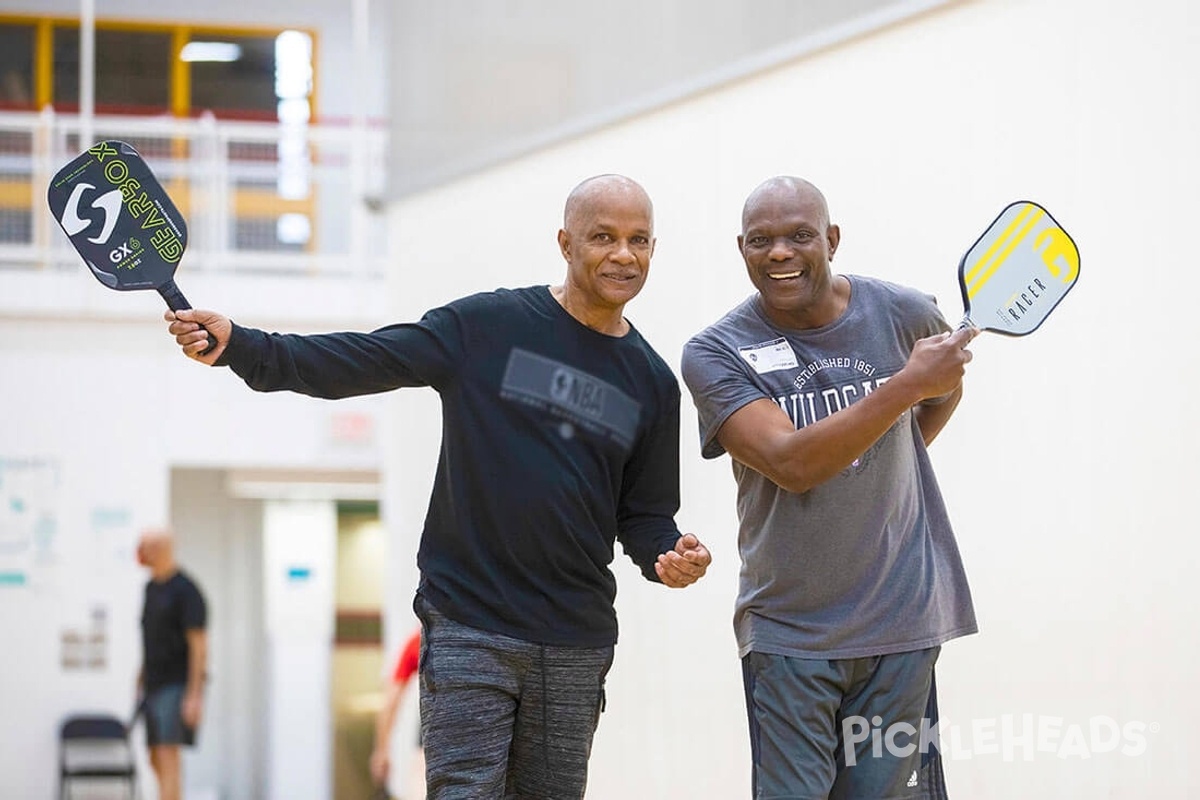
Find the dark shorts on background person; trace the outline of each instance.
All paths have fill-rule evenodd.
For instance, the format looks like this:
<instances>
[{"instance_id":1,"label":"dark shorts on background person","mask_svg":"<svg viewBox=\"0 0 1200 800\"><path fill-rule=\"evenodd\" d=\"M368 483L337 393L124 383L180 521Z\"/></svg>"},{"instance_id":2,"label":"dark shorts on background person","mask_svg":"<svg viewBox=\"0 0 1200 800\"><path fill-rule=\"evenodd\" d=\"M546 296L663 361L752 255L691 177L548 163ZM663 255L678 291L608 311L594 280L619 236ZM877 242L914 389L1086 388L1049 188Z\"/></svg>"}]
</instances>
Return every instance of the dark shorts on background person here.
<instances>
[{"instance_id":1,"label":"dark shorts on background person","mask_svg":"<svg viewBox=\"0 0 1200 800\"><path fill-rule=\"evenodd\" d=\"M423 625L419 672L422 739L425 748L427 796L431 800L486 800L508 798L527 800L575 800L584 796L592 740L604 703L604 681L614 657L614 647L591 648L543 645L476 629L450 620L418 596L415 607Z\"/></svg>"},{"instance_id":2,"label":"dark shorts on background person","mask_svg":"<svg viewBox=\"0 0 1200 800\"><path fill-rule=\"evenodd\" d=\"M145 717L147 746L168 745L184 745L191 746L195 744L195 731L184 723L182 717L182 704L186 688L185 684L172 684L153 690L147 694L143 702L142 711Z\"/></svg>"},{"instance_id":3,"label":"dark shorts on background person","mask_svg":"<svg viewBox=\"0 0 1200 800\"><path fill-rule=\"evenodd\" d=\"M936 738L937 711L934 669L941 647L858 659L818 660L751 652L742 660L751 741L753 798L762 800L946 800L947 794Z\"/></svg>"}]
</instances>

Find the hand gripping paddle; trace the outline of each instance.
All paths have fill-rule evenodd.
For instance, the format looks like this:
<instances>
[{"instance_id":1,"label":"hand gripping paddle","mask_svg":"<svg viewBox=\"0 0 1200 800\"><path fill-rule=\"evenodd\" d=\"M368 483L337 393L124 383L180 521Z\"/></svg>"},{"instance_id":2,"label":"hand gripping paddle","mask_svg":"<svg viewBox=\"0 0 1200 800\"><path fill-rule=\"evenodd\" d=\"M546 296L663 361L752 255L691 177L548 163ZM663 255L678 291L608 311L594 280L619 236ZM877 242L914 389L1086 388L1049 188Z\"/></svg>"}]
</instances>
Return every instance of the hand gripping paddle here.
<instances>
[{"instance_id":1,"label":"hand gripping paddle","mask_svg":"<svg viewBox=\"0 0 1200 800\"><path fill-rule=\"evenodd\" d=\"M1036 330L1077 281L1080 268L1080 256L1074 241L1044 208L1034 202L1020 201L1007 206L963 257L959 264L958 275L965 313L959 328L970 326L1012 336L1025 336Z\"/></svg>"},{"instance_id":2,"label":"hand gripping paddle","mask_svg":"<svg viewBox=\"0 0 1200 800\"><path fill-rule=\"evenodd\" d=\"M147 165L132 145L116 140L98 142L61 169L52 179L47 194L50 210L95 277L108 288L122 291L156 289L173 311L192 308L172 278L188 242L186 222ZM209 344L202 354L209 352L217 345L210 333Z\"/></svg>"}]
</instances>

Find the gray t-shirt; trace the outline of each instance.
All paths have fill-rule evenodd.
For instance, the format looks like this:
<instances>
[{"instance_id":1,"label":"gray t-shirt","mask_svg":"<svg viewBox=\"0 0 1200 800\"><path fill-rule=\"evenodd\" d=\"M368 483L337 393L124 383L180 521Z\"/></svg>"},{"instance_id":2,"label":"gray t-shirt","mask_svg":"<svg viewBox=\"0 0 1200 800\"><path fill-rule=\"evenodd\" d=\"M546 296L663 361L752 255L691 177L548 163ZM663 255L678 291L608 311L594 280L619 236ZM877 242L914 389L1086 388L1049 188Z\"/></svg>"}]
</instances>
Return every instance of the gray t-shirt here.
<instances>
[{"instance_id":1,"label":"gray t-shirt","mask_svg":"<svg viewBox=\"0 0 1200 800\"><path fill-rule=\"evenodd\" d=\"M799 657L854 658L926 648L977 630L967 581L946 509L914 415L909 410L860 458L832 479L803 493L788 492L761 474L733 460L738 489L739 547L742 563L734 623L740 655L753 651ZM765 396L777 403L800 429L866 396L904 366L916 340L949 329L931 296L895 284L860 276L847 276L851 285L850 303L840 318L826 327L803 330L780 329L764 317L755 294L685 344L681 369L698 411L703 456L714 459L725 452L715 437L722 425L738 409Z\"/></svg>"}]
</instances>

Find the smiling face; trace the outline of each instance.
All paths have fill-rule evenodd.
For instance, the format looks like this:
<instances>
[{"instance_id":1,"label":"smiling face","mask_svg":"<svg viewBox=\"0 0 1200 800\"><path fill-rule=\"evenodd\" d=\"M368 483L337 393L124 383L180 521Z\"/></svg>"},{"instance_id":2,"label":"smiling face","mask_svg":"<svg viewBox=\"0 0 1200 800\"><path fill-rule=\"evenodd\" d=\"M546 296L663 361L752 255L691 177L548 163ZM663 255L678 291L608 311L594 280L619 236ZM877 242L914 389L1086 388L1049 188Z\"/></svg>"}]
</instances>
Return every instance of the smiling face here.
<instances>
[{"instance_id":1,"label":"smiling face","mask_svg":"<svg viewBox=\"0 0 1200 800\"><path fill-rule=\"evenodd\" d=\"M759 186L746 201L743 216L743 233L737 240L750 278L759 292L761 307L771 320L782 326L802 329L819 327L835 320L843 308L836 293L830 262L840 239L839 227L830 224L826 202L815 186L797 178L774 178Z\"/></svg>"},{"instance_id":2,"label":"smiling face","mask_svg":"<svg viewBox=\"0 0 1200 800\"><path fill-rule=\"evenodd\" d=\"M564 287L566 300L564 304L573 315L591 318L620 316L625 304L639 293L646 280L654 247L652 205L645 191L630 179L612 175L590 179L576 188L568 199L564 216L564 226L558 236L561 251L569 267Z\"/></svg>"}]
</instances>

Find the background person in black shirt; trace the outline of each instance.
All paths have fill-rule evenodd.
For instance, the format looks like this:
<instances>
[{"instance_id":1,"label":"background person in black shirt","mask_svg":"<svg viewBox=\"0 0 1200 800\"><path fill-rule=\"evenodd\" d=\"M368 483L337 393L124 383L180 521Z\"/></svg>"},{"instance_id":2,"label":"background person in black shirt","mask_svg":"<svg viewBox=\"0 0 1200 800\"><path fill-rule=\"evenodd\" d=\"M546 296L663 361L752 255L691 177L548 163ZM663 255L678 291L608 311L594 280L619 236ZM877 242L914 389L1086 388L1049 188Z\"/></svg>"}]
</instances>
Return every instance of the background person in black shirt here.
<instances>
[{"instance_id":1,"label":"background person in black shirt","mask_svg":"<svg viewBox=\"0 0 1200 800\"><path fill-rule=\"evenodd\" d=\"M203 713L203 689L207 660L206 607L204 598L195 582L179 568L174 559L172 534L165 530L153 530L142 534L137 547L138 562L150 570L150 579L146 585L142 617L143 661L138 680L138 690L145 719L150 760L158 781L160 800L179 800L182 796L180 746L192 744Z\"/></svg>"}]
</instances>

